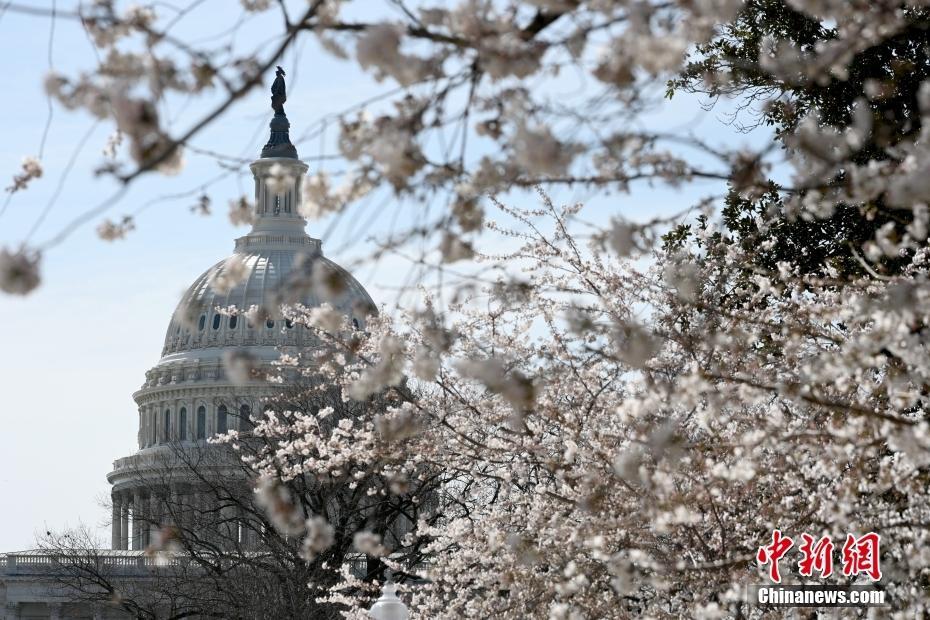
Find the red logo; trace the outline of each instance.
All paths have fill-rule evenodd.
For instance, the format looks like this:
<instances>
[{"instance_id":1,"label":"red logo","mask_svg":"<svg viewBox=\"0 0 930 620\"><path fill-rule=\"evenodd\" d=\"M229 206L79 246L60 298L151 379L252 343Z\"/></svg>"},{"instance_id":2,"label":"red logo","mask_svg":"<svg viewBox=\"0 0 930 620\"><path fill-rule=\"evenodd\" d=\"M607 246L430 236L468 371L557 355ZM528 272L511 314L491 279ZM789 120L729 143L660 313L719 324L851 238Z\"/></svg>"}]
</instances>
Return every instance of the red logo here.
<instances>
[{"instance_id":1,"label":"red logo","mask_svg":"<svg viewBox=\"0 0 930 620\"><path fill-rule=\"evenodd\" d=\"M833 572L833 556L834 544L829 536L825 536L820 539L814 545L814 538L805 532L802 536L804 543L799 547L803 557L798 564L800 574L804 576L812 576L815 569L819 573L821 578L829 577Z\"/></svg>"},{"instance_id":2,"label":"red logo","mask_svg":"<svg viewBox=\"0 0 930 620\"><path fill-rule=\"evenodd\" d=\"M842 571L845 576L857 576L863 572L873 581L879 581L882 577L879 558L880 535L870 532L856 539L852 534L848 534L842 549Z\"/></svg>"},{"instance_id":3,"label":"red logo","mask_svg":"<svg viewBox=\"0 0 930 620\"><path fill-rule=\"evenodd\" d=\"M781 531L777 529L773 531L771 544L766 546L760 547L757 554L757 560L760 566L770 563L770 579L776 583L780 583L781 579L780 575L778 562L794 544L792 539L788 537L782 537Z\"/></svg>"},{"instance_id":4,"label":"red logo","mask_svg":"<svg viewBox=\"0 0 930 620\"><path fill-rule=\"evenodd\" d=\"M842 548L842 574L848 578L866 574L874 583L882 578L880 566L880 534L870 532L858 537L848 533ZM813 576L816 571L822 579L833 575L833 554L835 547L829 535L817 539L806 533L802 533L799 549L802 557L797 563L800 575L808 577ZM769 579L776 584L781 582L779 562L794 545L794 540L775 529L772 534L771 543L759 547L756 557L759 566L769 566Z\"/></svg>"}]
</instances>

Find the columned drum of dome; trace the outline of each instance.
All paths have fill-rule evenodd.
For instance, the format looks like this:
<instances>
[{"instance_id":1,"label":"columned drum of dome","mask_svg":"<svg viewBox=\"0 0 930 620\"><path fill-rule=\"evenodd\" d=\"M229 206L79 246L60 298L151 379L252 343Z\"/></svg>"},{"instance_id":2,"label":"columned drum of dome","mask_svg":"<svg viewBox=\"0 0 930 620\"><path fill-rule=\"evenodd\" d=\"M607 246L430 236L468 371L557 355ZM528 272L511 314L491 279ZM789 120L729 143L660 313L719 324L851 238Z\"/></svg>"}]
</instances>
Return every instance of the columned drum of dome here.
<instances>
[{"instance_id":1,"label":"columned drum of dome","mask_svg":"<svg viewBox=\"0 0 930 620\"><path fill-rule=\"evenodd\" d=\"M308 235L299 211L301 183L309 167L296 157L296 150L290 143L280 90L270 138L261 157L250 165L255 184L253 222L249 233L235 240L233 255L214 264L196 278L184 294L169 323L160 360L146 374L142 387L133 395L138 407L138 452L115 461L108 479L112 485L113 513L112 547L122 549L146 547L154 534L137 522L136 513L159 514L159 504L174 496L196 496L197 490L188 467L188 456L219 474L241 475L241 468L224 460L229 454L209 442L209 437L227 430L246 430L250 425L248 415L261 410L261 400L275 389L264 383L237 385L225 373L223 360L231 351L243 351L268 365L282 354L311 349L316 343L310 330L294 325L286 316L289 307L297 305L312 307L327 303L345 313L353 325L363 329L367 317L376 311L369 294L349 273L324 256L321 241ZM328 283L326 290L339 291L324 299L307 283L321 278ZM160 468L158 488L152 488L155 471ZM165 483L164 468L172 472ZM262 312L245 314L254 307Z\"/></svg>"}]
</instances>

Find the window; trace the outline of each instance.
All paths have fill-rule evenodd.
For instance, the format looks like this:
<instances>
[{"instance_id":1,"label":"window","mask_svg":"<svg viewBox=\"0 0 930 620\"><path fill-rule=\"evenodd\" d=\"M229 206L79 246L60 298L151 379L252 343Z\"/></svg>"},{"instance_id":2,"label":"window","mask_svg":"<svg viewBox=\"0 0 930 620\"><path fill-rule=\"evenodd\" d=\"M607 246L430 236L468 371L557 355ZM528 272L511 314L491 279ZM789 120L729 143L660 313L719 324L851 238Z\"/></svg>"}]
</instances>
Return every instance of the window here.
<instances>
[{"instance_id":1,"label":"window","mask_svg":"<svg viewBox=\"0 0 930 620\"><path fill-rule=\"evenodd\" d=\"M238 426L239 430L249 430L253 427L250 418L251 410L249 405L244 404L240 406L239 414L240 416L239 424Z\"/></svg>"},{"instance_id":2,"label":"window","mask_svg":"<svg viewBox=\"0 0 930 620\"><path fill-rule=\"evenodd\" d=\"M217 330L220 326L221 321L221 317L220 314L215 314L213 319L212 326L214 330Z\"/></svg>"},{"instance_id":3,"label":"window","mask_svg":"<svg viewBox=\"0 0 930 620\"><path fill-rule=\"evenodd\" d=\"M269 318L266 322L266 327L270 329L274 327L274 320L270 319Z\"/></svg>"},{"instance_id":4,"label":"window","mask_svg":"<svg viewBox=\"0 0 930 620\"><path fill-rule=\"evenodd\" d=\"M206 410L204 406L200 406L197 411L197 420L196 437L198 440L206 438Z\"/></svg>"},{"instance_id":5,"label":"window","mask_svg":"<svg viewBox=\"0 0 930 620\"><path fill-rule=\"evenodd\" d=\"M204 329L206 321L206 316L205 314L201 316L199 320L198 328L201 332Z\"/></svg>"},{"instance_id":6,"label":"window","mask_svg":"<svg viewBox=\"0 0 930 620\"><path fill-rule=\"evenodd\" d=\"M152 411L148 417L150 424L150 441L149 445L155 445L157 442L157 411Z\"/></svg>"},{"instance_id":7,"label":"window","mask_svg":"<svg viewBox=\"0 0 930 620\"><path fill-rule=\"evenodd\" d=\"M356 330L360 329L360 327L359 322L357 318L353 318L352 321L353 326Z\"/></svg>"},{"instance_id":8,"label":"window","mask_svg":"<svg viewBox=\"0 0 930 620\"><path fill-rule=\"evenodd\" d=\"M220 405L217 411L217 433L220 434L228 432L228 411L226 405Z\"/></svg>"},{"instance_id":9,"label":"window","mask_svg":"<svg viewBox=\"0 0 930 620\"><path fill-rule=\"evenodd\" d=\"M178 424L178 436L179 440L183 441L187 440L187 413L186 408L182 407L179 411Z\"/></svg>"},{"instance_id":10,"label":"window","mask_svg":"<svg viewBox=\"0 0 930 620\"><path fill-rule=\"evenodd\" d=\"M285 322L286 327L289 329L293 328L293 323L291 319L286 319Z\"/></svg>"},{"instance_id":11,"label":"window","mask_svg":"<svg viewBox=\"0 0 930 620\"><path fill-rule=\"evenodd\" d=\"M171 428L170 409L166 409L164 412L163 437L163 442L167 442L171 440L170 434Z\"/></svg>"},{"instance_id":12,"label":"window","mask_svg":"<svg viewBox=\"0 0 930 620\"><path fill-rule=\"evenodd\" d=\"M238 319L237 315L233 315L229 317L229 321L228 325L230 329L235 329L237 325Z\"/></svg>"}]
</instances>

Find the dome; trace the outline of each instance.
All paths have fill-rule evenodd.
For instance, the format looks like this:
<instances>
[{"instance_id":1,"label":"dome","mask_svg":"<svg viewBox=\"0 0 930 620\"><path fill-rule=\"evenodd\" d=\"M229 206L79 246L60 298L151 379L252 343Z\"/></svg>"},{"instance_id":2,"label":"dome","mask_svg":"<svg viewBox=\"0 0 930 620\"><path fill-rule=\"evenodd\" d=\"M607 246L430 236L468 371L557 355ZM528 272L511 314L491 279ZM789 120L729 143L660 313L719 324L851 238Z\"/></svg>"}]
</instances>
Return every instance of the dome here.
<instances>
[{"instance_id":1,"label":"dome","mask_svg":"<svg viewBox=\"0 0 930 620\"><path fill-rule=\"evenodd\" d=\"M243 350L258 360L272 361L287 353L313 348L319 341L312 330L292 324L287 315L294 306L317 307L327 303L347 316L350 325L364 329L366 317L377 312L372 299L358 281L344 269L323 255L320 240L310 237L305 230L306 221L297 213L296 205L300 204L300 180L308 166L296 159L263 157L251 164L256 186L252 230L236 240L233 255L215 264L200 275L183 295L169 323L160 360L147 374L141 390L135 394L139 403L163 388L201 382L224 382L223 356L232 349ZM260 319L248 311L258 307Z\"/></svg>"},{"instance_id":2,"label":"dome","mask_svg":"<svg viewBox=\"0 0 930 620\"><path fill-rule=\"evenodd\" d=\"M359 327L363 327L367 315L374 312L374 303L361 284L345 270L322 255L319 240L303 235L284 237L272 235L251 234L238 240L234 254L212 266L197 278L183 296L169 323L162 353L164 362L195 358L214 357L206 350L227 347L302 347L311 344L311 335L306 329L294 329L281 310L299 304L310 308L327 303L339 310ZM252 325L244 314L252 307L260 308L267 317L260 325ZM310 282L323 280L326 286L309 286ZM221 284L225 281L236 283L228 290ZM320 292L325 287L331 294L324 298Z\"/></svg>"},{"instance_id":3,"label":"dome","mask_svg":"<svg viewBox=\"0 0 930 620\"><path fill-rule=\"evenodd\" d=\"M226 473L223 447L211 444L210 438L230 431L248 432L268 397L281 393L279 384L229 370L230 360L247 358L268 364L284 354L316 351L321 344L315 330L291 323L289 311L295 306L318 307L326 302L347 316L350 327L365 329L366 318L377 311L365 289L346 271L323 255L321 242L305 233L306 223L297 210L301 202L301 181L309 166L300 160L288 136L288 123L279 100L262 156L250 165L254 182L254 202L248 215L252 225L250 232L236 240L233 254L204 271L186 291L170 319L160 360L146 372L142 387L133 394L138 414L138 452L115 461L108 478L113 487L113 548L145 548L160 528L157 522L136 521L137 511L150 507L153 515L165 514L160 506L166 496L183 495L206 511L198 486L200 478L191 476L191 463ZM245 537L247 523L241 520L238 531ZM257 306L262 313L247 312ZM213 511L226 510L214 504ZM240 544L254 544L244 538Z\"/></svg>"}]
</instances>

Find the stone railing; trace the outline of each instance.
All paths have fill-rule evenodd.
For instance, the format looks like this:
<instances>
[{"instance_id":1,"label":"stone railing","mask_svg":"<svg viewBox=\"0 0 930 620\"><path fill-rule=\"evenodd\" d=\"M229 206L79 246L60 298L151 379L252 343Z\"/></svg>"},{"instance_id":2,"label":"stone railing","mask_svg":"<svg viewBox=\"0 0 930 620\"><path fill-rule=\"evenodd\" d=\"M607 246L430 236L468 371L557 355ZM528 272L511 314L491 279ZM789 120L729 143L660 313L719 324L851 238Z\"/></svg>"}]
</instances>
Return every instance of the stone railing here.
<instances>
[{"instance_id":1,"label":"stone railing","mask_svg":"<svg viewBox=\"0 0 930 620\"><path fill-rule=\"evenodd\" d=\"M321 253L321 240L306 236L294 235L259 233L254 233L235 239L235 250L243 250L261 246L292 245L309 246L312 253Z\"/></svg>"},{"instance_id":2,"label":"stone railing","mask_svg":"<svg viewBox=\"0 0 930 620\"><path fill-rule=\"evenodd\" d=\"M83 566L92 565L102 570L113 570L121 572L147 571L155 567L180 564L181 560L176 557L158 558L148 555L143 551L100 550L99 552L89 552L82 554L57 554L33 551L28 552L0 554L0 575L8 576L49 574L67 566Z\"/></svg>"},{"instance_id":3,"label":"stone railing","mask_svg":"<svg viewBox=\"0 0 930 620\"><path fill-rule=\"evenodd\" d=\"M185 565L190 561L186 555L151 555L142 550L97 550L79 554L58 554L34 551L0 554L0 575L5 577L20 576L51 575L58 569L77 566L93 566L98 570L112 572L146 574L157 568ZM352 573L359 578L365 576L366 566L366 557L360 554L352 554L345 559ZM261 555L263 551L251 551L246 555ZM229 559L234 559L235 554L231 554Z\"/></svg>"},{"instance_id":4,"label":"stone railing","mask_svg":"<svg viewBox=\"0 0 930 620\"><path fill-rule=\"evenodd\" d=\"M181 448L163 445L151 447L135 454L113 460L113 469L110 475L148 471L165 472L170 469L178 469L189 471L201 468L240 470L242 466L239 457L224 445L212 445L199 440L195 442L181 442ZM180 449L184 453L176 453L174 449Z\"/></svg>"}]
</instances>

